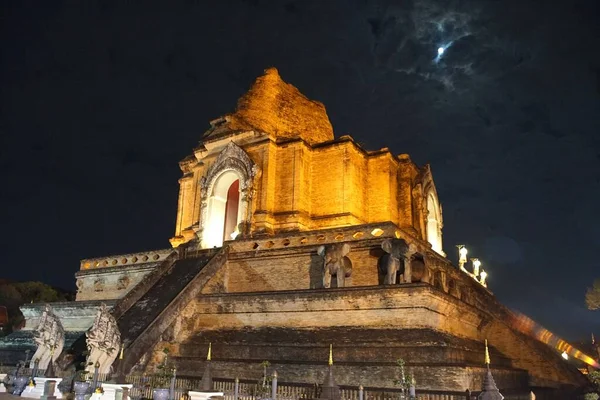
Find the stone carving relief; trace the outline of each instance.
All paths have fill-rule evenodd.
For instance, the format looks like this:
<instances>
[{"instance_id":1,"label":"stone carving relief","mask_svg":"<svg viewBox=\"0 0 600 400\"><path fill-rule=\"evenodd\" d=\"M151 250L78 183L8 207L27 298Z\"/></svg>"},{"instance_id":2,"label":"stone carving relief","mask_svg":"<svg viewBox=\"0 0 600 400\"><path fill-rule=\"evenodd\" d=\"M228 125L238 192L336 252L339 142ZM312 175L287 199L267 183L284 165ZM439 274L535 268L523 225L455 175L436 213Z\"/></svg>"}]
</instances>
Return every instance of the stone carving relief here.
<instances>
[{"instance_id":1,"label":"stone carving relief","mask_svg":"<svg viewBox=\"0 0 600 400\"><path fill-rule=\"evenodd\" d=\"M240 234L245 235L249 233L251 210L251 203L255 192L254 187L254 178L260 176L259 167L253 162L245 151L233 142L230 142L221 152L218 156L213 165L210 166L205 176L200 179L201 200L200 203L200 220L198 229L196 233L202 242L202 232L207 220L208 208L208 202L216 181L223 172L230 171L236 172L240 179L240 203L242 219L240 223Z\"/></svg>"},{"instance_id":2,"label":"stone carving relief","mask_svg":"<svg viewBox=\"0 0 600 400\"><path fill-rule=\"evenodd\" d=\"M30 368L33 368L36 360L39 360L37 368L46 370L52 358L53 363L58 358L62 351L64 346L64 330L59 318L55 315L51 307L47 303L40 319L38 326L34 332L34 340L38 347L31 360Z\"/></svg>"},{"instance_id":3,"label":"stone carving relief","mask_svg":"<svg viewBox=\"0 0 600 400\"><path fill-rule=\"evenodd\" d=\"M86 370L93 373L97 362L99 366L99 373L108 373L112 364L118 355L121 345L121 337L116 320L105 304L101 304L92 326L86 333L86 342L88 351L88 355L86 363Z\"/></svg>"},{"instance_id":4,"label":"stone carving relief","mask_svg":"<svg viewBox=\"0 0 600 400\"><path fill-rule=\"evenodd\" d=\"M318 247L317 253L323 258L323 288L330 288L331 284L331 278L335 275L337 279L337 287L345 287L345 280L351 276L352 270L352 264L350 259L346 256L350 251L350 246L347 242Z\"/></svg>"},{"instance_id":5,"label":"stone carving relief","mask_svg":"<svg viewBox=\"0 0 600 400\"><path fill-rule=\"evenodd\" d=\"M117 282L117 290L121 290L125 289L129 286L130 282L130 280L129 276L125 275L119 278Z\"/></svg>"},{"instance_id":6,"label":"stone carving relief","mask_svg":"<svg viewBox=\"0 0 600 400\"><path fill-rule=\"evenodd\" d=\"M93 287L95 292L99 292L103 291L105 286L105 282L104 279L99 278L101 279L96 279L93 284Z\"/></svg>"}]
</instances>

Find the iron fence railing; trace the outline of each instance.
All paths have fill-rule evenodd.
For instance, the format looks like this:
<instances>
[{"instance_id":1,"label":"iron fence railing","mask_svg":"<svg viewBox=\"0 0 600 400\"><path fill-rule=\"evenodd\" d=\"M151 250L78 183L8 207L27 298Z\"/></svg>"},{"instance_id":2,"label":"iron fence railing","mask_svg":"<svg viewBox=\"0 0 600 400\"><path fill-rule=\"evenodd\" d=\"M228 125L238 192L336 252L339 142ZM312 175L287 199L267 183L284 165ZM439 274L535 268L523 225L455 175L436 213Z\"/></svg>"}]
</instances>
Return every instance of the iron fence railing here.
<instances>
[{"instance_id":1,"label":"iron fence railing","mask_svg":"<svg viewBox=\"0 0 600 400\"><path fill-rule=\"evenodd\" d=\"M235 397L235 388L236 384L234 379L213 378L214 392L224 392L224 400L259 400L271 397L271 387L265 388L258 382L254 380L238 380L237 399ZM133 400L151 399L153 388L166 388L170 387L170 381L156 376L136 375L127 375L126 382L133 385L129 392L129 396ZM318 399L321 394L321 386L315 384L279 382L277 386L277 400L291 400ZM422 390L416 389L416 400L476 400L480 392L467 392ZM365 387L363 393L363 400L398 400L409 399L408 393L399 389L387 388L375 388ZM175 379L175 399L179 400L190 391L200 391L202 378L181 376ZM360 400L360 392L358 386L340 386L340 392L342 400ZM531 399L530 391L520 390L502 391L506 400L527 400ZM93 381L93 373L82 371L75 375L74 380ZM109 374L99 374L98 383L106 382L110 380ZM20 375L30 375L32 371L28 369L21 369ZM554 399L554 396L539 396L536 390L537 399ZM73 378L72 372L70 376L63 376L63 378Z\"/></svg>"}]
</instances>

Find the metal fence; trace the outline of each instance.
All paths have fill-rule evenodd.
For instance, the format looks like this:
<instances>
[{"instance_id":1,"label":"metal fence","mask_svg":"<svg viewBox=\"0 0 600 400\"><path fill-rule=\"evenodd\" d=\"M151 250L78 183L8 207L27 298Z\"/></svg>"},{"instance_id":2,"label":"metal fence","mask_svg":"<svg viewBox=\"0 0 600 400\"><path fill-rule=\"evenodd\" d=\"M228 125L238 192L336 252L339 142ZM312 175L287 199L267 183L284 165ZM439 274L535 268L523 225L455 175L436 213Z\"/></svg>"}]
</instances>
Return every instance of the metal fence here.
<instances>
[{"instance_id":1,"label":"metal fence","mask_svg":"<svg viewBox=\"0 0 600 400\"><path fill-rule=\"evenodd\" d=\"M235 387L236 383L234 379L213 378L215 392L224 392L224 400L260 400L271 397L271 387L263 388L256 380L238 380L237 399L235 395ZM315 384L279 382L277 386L277 400L289 400L318 399L321 394L321 386ZM127 375L126 382L134 385L128 393L133 400L151 399L153 389L159 387L168 388L171 384L155 376L135 375ZM416 400L476 400L479 392L462 392L423 390L416 389ZM404 393L399 389L365 387L363 392L362 400L401 400L409 398L407 393ZM179 400L190 391L200 391L202 378L181 376L175 379L175 399ZM340 392L342 400L361 400L360 392L358 386L340 386ZM531 399L529 391L520 391L502 390L505 400L527 400ZM93 374L82 371L75 376L75 380L83 380L92 381ZM554 399L553 394L546 397L544 393L536 391L537 399ZM99 374L98 382L106 382L111 378L105 374ZM30 375L32 371L28 369L21 369L20 375Z\"/></svg>"},{"instance_id":2,"label":"metal fence","mask_svg":"<svg viewBox=\"0 0 600 400\"><path fill-rule=\"evenodd\" d=\"M260 400L270 397L270 387L263 389L257 381L247 380L238 380L237 399L235 395L235 380L231 379L213 378L215 392L223 392L225 400ZM317 399L321 396L321 385L280 382L277 386L277 400L286 400ZM130 397L134 400L148 399L152 397L153 388L161 386L161 382L157 382L155 377L145 376L127 376L127 382L134 385L130 392ZM416 390L416 400L475 400L480 392L462 392L423 390ZM408 393L403 392L399 389L377 388L364 388L363 395L363 400L398 400L409 399ZM189 391L200 391L201 378L181 377L176 379L175 386L175 399L180 399ZM340 392L342 400L360 400L360 392L358 387L340 386ZM505 400L530 400L530 392L504 393Z\"/></svg>"}]
</instances>

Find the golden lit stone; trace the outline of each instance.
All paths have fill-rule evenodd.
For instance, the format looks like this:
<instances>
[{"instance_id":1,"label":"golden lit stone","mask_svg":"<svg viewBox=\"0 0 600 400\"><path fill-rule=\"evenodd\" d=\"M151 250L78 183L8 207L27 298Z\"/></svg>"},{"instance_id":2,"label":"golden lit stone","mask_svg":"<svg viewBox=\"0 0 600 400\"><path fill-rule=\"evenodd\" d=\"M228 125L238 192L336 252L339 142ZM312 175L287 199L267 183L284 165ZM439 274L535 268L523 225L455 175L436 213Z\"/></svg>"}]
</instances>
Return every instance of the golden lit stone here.
<instances>
[{"instance_id":1,"label":"golden lit stone","mask_svg":"<svg viewBox=\"0 0 600 400\"><path fill-rule=\"evenodd\" d=\"M175 236L169 240L175 248L198 237L203 248L218 247L225 241L232 239L231 235L221 233L223 215L215 216L213 209L223 214L226 188L219 186L225 175L232 175L227 182L238 180L248 191L240 195L237 223L246 223L246 233L236 230L235 234L275 234L288 231L306 231L387 222L391 222L422 239L435 238L436 251L441 252L441 213L433 213L425 206L429 200L435 203L432 209L440 210L429 166L418 168L405 153L397 157L386 148L375 151L366 151L347 135L334 139L332 128L323 105L308 99L295 88L281 79L276 69L272 68L256 80L249 91L239 100L236 111L211 122L211 129L205 133L203 142L195 151L194 156L186 157L180 164L184 175L180 180L180 191ZM250 170L254 171L252 177L248 176Z\"/></svg>"}]
</instances>

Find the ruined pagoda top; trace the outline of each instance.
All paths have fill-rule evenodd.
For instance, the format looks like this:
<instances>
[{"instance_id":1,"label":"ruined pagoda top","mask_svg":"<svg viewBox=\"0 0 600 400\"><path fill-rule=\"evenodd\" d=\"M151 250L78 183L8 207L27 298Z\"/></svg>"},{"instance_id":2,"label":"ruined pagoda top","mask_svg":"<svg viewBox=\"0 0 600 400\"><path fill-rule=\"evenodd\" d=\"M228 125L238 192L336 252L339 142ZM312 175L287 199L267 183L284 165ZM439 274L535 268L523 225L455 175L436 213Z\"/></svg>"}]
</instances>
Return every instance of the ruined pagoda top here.
<instances>
[{"instance_id":1,"label":"ruined pagoda top","mask_svg":"<svg viewBox=\"0 0 600 400\"><path fill-rule=\"evenodd\" d=\"M326 112L325 106L321 103L307 98L294 86L282 80L276 68L268 68L263 75L257 78L249 90L238 100L235 112L224 116L211 122L211 127L203 136L204 141L215 139L237 132L254 131L274 136L276 140L285 139L300 138L311 145L328 141L334 139L333 129Z\"/></svg>"}]
</instances>

